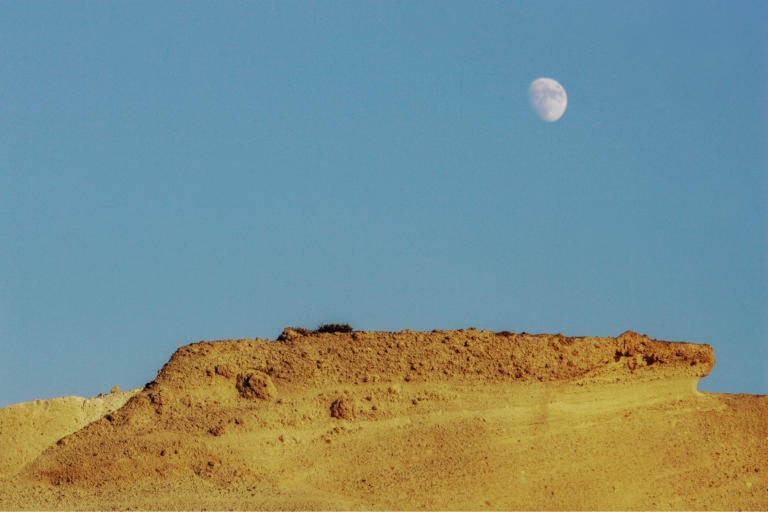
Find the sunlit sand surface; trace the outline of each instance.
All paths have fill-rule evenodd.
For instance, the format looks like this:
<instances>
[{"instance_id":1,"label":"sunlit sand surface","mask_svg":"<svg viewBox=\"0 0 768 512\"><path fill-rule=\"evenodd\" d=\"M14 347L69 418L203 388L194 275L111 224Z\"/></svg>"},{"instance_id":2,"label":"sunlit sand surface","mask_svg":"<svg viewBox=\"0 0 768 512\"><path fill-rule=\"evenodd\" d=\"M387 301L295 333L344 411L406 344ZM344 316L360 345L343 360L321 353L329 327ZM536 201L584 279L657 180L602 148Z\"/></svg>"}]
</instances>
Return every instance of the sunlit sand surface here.
<instances>
[{"instance_id":1,"label":"sunlit sand surface","mask_svg":"<svg viewBox=\"0 0 768 512\"><path fill-rule=\"evenodd\" d=\"M311 334L286 329L280 341L246 340L199 343L180 348L146 389L85 400L71 397L20 404L0 409L0 509L689 509L768 509L768 398L697 392L697 382L715 365L711 346L660 342L629 332L617 338L569 338L559 335L499 334L471 329L459 331Z\"/></svg>"}]
</instances>

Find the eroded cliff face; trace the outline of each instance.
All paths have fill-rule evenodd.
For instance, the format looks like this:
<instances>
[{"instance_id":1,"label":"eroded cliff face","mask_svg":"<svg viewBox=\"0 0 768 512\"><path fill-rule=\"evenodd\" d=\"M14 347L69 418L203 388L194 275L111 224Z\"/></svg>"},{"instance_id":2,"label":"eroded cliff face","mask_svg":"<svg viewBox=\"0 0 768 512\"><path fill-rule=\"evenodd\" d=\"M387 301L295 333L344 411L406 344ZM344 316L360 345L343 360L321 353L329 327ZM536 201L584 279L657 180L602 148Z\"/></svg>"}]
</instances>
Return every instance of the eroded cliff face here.
<instances>
[{"instance_id":1,"label":"eroded cliff face","mask_svg":"<svg viewBox=\"0 0 768 512\"><path fill-rule=\"evenodd\" d=\"M358 384L378 380L390 382L433 382L437 381L496 382L534 382L571 381L592 376L620 379L687 377L704 377L710 372L715 362L712 347L708 345L659 341L628 331L616 338L568 337L562 335L499 333L475 330L418 332L404 331L395 333L369 332L302 334L292 329L285 329L278 342L247 340L197 343L179 349L159 374L154 386L182 389L206 385L218 376L228 378L249 370L255 370L275 381L293 385Z\"/></svg>"},{"instance_id":2,"label":"eroded cliff face","mask_svg":"<svg viewBox=\"0 0 768 512\"><path fill-rule=\"evenodd\" d=\"M616 338L573 337L477 331L307 333L287 328L277 341L245 340L194 343L178 350L150 384L123 407L54 444L10 481L20 490L4 495L0 484L0 508L36 507L121 508L693 508L705 504L727 508L746 508L768 504L756 491L766 483L768 452L759 434L768 404L761 398L733 402L696 391L696 382L714 367L713 349L708 345L661 342L629 331ZM725 477L714 465L728 454L749 469L750 486ZM688 479L682 484L663 483L660 476ZM705 442L696 437L717 432L722 437ZM691 492L707 479L710 491ZM54 494L73 497L56 502Z\"/></svg>"},{"instance_id":3,"label":"eroded cliff face","mask_svg":"<svg viewBox=\"0 0 768 512\"><path fill-rule=\"evenodd\" d=\"M322 390L340 386L433 385L444 383L481 386L494 384L565 383L584 385L588 383L659 380L683 383L689 389L695 389L695 382L710 372L714 364L713 350L709 345L659 341L628 331L617 337L566 337L562 335L499 333L472 329L456 331L400 332L302 333L288 327L276 341L251 339L193 343L178 349L140 396L126 408L110 418L115 425L143 423L148 427L208 431L212 416L232 416L227 410L265 406L280 399L286 392ZM385 414L380 411L366 411L365 416L372 420Z\"/></svg>"}]
</instances>

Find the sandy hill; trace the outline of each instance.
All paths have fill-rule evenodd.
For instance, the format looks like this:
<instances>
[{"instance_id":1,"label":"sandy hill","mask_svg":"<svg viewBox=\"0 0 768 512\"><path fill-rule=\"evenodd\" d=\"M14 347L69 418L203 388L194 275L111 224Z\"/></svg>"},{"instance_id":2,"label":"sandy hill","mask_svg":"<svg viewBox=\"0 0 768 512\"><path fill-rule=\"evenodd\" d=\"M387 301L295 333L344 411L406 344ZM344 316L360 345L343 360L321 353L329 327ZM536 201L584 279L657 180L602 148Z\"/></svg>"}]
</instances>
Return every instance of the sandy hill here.
<instances>
[{"instance_id":1,"label":"sandy hill","mask_svg":"<svg viewBox=\"0 0 768 512\"><path fill-rule=\"evenodd\" d=\"M14 422L21 435L0 431L0 509L711 509L768 509L768 397L698 393L695 384L715 365L711 346L661 342L628 331L617 338L570 337L477 331L311 333L287 328L277 341L245 340L195 343L178 349L152 382L125 403L80 420L69 422L75 411L65 408L45 420L68 429L42 428L31 407L27 420L18 405L0 409L0 427Z\"/></svg>"},{"instance_id":2,"label":"sandy hill","mask_svg":"<svg viewBox=\"0 0 768 512\"><path fill-rule=\"evenodd\" d=\"M13 405L0 409L0 439L3 447L0 451L0 478L14 475L51 445L60 439L81 429L91 423L120 408L141 390L122 392L116 392L88 399L72 396L35 401Z\"/></svg>"}]
</instances>

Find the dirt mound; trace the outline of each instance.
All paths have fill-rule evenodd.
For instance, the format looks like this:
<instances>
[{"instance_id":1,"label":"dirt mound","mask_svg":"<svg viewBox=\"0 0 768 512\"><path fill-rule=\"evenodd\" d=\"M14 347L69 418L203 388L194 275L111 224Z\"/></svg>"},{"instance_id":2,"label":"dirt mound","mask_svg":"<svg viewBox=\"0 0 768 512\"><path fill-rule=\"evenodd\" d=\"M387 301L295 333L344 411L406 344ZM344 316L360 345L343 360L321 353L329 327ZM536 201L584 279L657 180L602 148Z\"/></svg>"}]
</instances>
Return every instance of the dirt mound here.
<instances>
[{"instance_id":1,"label":"dirt mound","mask_svg":"<svg viewBox=\"0 0 768 512\"><path fill-rule=\"evenodd\" d=\"M129 399L137 394L140 390L121 392L116 389L112 393L88 399L74 396L34 401L13 405L0 409L0 438L4 447L0 452L0 477L13 475L34 459L49 446L60 439L81 429L87 425L122 407Z\"/></svg>"},{"instance_id":2,"label":"dirt mound","mask_svg":"<svg viewBox=\"0 0 768 512\"><path fill-rule=\"evenodd\" d=\"M0 483L0 508L519 508L766 508L768 449L765 442L767 403L764 397L734 397L696 393L696 383L715 364L711 346L662 342L627 331L616 339L504 333L474 330L419 332L345 332L323 333L286 329L277 341L245 340L197 343L180 348L146 388L119 409L52 445L15 477Z\"/></svg>"},{"instance_id":3,"label":"dirt mound","mask_svg":"<svg viewBox=\"0 0 768 512\"><path fill-rule=\"evenodd\" d=\"M300 385L357 384L376 380L416 382L455 381L480 382L539 381L568 381L594 374L622 379L636 378L638 373L651 378L655 374L700 377L707 375L715 363L712 348L707 345L661 342L629 331L616 338L568 337L561 335L542 335L503 333L476 330L384 333L378 332L326 333L300 333L288 328L280 337L281 341L247 340L197 343L179 349L159 374L156 383L164 387L189 391L190 387L208 386L212 377L223 373L215 368L227 367L227 373L256 371L278 382Z\"/></svg>"}]
</instances>

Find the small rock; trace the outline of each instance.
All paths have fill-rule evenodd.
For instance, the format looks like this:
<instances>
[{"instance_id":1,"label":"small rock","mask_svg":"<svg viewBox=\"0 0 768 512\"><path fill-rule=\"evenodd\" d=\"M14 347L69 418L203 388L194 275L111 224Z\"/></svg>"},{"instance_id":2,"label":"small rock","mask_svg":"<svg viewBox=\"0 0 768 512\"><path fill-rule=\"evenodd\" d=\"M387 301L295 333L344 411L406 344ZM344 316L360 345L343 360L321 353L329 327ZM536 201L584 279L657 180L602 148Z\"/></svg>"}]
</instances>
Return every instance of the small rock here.
<instances>
[{"instance_id":1,"label":"small rock","mask_svg":"<svg viewBox=\"0 0 768 512\"><path fill-rule=\"evenodd\" d=\"M330 409L331 417L338 419L353 420L355 415L355 405L354 400L347 398L340 398L331 403Z\"/></svg>"},{"instance_id":2,"label":"small rock","mask_svg":"<svg viewBox=\"0 0 768 512\"><path fill-rule=\"evenodd\" d=\"M277 396L277 391L269 376L257 371L249 373L237 375L236 387L242 397L249 399L274 400Z\"/></svg>"},{"instance_id":3,"label":"small rock","mask_svg":"<svg viewBox=\"0 0 768 512\"><path fill-rule=\"evenodd\" d=\"M226 365L216 365L214 370L217 375L227 378L231 378L232 376L232 372L228 366Z\"/></svg>"}]
</instances>

